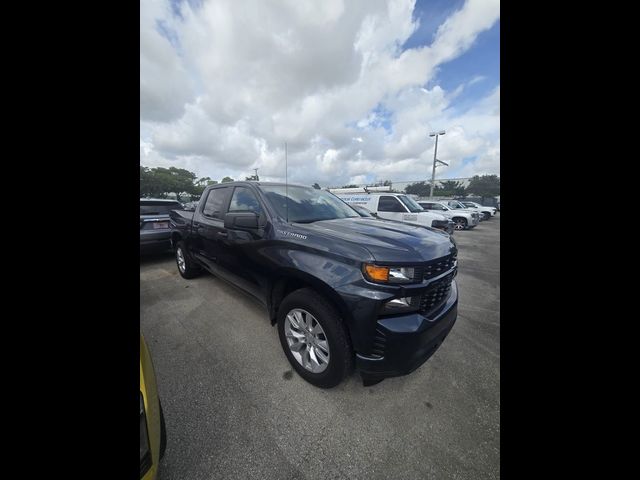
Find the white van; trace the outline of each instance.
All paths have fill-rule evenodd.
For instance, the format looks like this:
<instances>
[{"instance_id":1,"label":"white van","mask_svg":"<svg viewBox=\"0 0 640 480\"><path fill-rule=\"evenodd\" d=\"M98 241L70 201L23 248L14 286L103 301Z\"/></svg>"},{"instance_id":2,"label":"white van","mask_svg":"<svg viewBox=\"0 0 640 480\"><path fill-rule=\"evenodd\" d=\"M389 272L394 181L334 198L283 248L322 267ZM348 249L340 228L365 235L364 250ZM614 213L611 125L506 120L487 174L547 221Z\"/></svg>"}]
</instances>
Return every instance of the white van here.
<instances>
[{"instance_id":1,"label":"white van","mask_svg":"<svg viewBox=\"0 0 640 480\"><path fill-rule=\"evenodd\" d=\"M365 191L362 193L346 193L340 192L340 189L331 189L330 191L347 203L351 205L357 205L365 208L376 215L380 218L418 225L431 227L447 231L451 231L451 225L449 220L442 215L436 213L424 211L413 199L404 194L390 193L368 193Z\"/></svg>"}]
</instances>

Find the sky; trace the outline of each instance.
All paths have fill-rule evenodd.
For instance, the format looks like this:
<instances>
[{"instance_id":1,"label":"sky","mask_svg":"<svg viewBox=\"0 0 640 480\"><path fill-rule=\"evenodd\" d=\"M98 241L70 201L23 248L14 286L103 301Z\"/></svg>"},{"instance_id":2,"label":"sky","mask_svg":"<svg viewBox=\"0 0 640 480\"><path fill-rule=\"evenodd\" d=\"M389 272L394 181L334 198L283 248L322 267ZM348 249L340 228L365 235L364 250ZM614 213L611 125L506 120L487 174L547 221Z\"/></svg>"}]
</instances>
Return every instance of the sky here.
<instances>
[{"instance_id":1,"label":"sky","mask_svg":"<svg viewBox=\"0 0 640 480\"><path fill-rule=\"evenodd\" d=\"M431 176L435 142L428 132L445 129L446 135L439 137L437 158L450 164L438 167L436 178L453 178L500 173L500 106L499 49L500 31L499 0L242 0L141 0L140 49L140 164L149 167L179 167L219 181L226 176L243 180L257 169L261 180L284 181L285 172L285 141L288 147L288 182L329 186L371 183L386 180L397 181L428 180Z\"/></svg>"}]
</instances>

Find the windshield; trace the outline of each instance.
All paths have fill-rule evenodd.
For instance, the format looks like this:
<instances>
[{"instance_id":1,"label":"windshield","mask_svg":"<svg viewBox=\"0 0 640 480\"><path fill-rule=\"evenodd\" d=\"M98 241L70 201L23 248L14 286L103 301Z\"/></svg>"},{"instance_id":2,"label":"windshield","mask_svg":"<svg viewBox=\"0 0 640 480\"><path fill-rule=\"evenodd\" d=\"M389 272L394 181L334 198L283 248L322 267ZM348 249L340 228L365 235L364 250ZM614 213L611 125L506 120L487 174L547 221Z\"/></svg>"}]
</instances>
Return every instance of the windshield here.
<instances>
[{"instance_id":1,"label":"windshield","mask_svg":"<svg viewBox=\"0 0 640 480\"><path fill-rule=\"evenodd\" d=\"M286 219L288 210L288 221L299 223L311 223L316 221L343 218L359 217L360 215L344 202L331 193L310 187L288 186L288 196L284 185L264 185L259 187L266 197L270 204L281 218Z\"/></svg>"},{"instance_id":2,"label":"windshield","mask_svg":"<svg viewBox=\"0 0 640 480\"><path fill-rule=\"evenodd\" d=\"M424 211L424 209L416 202L410 197L409 197L402 195L398 196L398 197L404 205L408 208L410 212L414 213Z\"/></svg>"},{"instance_id":3,"label":"windshield","mask_svg":"<svg viewBox=\"0 0 640 480\"><path fill-rule=\"evenodd\" d=\"M449 201L449 206L455 209L466 209L467 207L461 203L457 201Z\"/></svg>"}]
</instances>

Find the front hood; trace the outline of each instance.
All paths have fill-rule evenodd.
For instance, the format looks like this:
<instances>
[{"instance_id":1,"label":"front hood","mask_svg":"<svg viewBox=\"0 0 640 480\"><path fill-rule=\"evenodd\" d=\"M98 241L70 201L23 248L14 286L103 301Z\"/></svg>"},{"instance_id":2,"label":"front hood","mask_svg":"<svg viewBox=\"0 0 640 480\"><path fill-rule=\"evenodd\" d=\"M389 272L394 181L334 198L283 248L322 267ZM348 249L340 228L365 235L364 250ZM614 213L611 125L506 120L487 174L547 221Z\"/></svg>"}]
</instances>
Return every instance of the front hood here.
<instances>
[{"instance_id":1,"label":"front hood","mask_svg":"<svg viewBox=\"0 0 640 480\"><path fill-rule=\"evenodd\" d=\"M318 235L329 239L333 242L346 242L359 245L370 251L377 262L399 262L406 263L427 261L448 255L455 247L448 235L430 229L425 227L392 221L360 217L320 221L309 224L296 224L297 229L307 231L309 235Z\"/></svg>"},{"instance_id":2,"label":"front hood","mask_svg":"<svg viewBox=\"0 0 640 480\"><path fill-rule=\"evenodd\" d=\"M425 219L425 221L430 220L430 221L435 220L446 220L446 217L439 213L430 211L428 212L424 211L426 212L416 212L412 214L414 215L418 215L419 219L420 217Z\"/></svg>"}]
</instances>

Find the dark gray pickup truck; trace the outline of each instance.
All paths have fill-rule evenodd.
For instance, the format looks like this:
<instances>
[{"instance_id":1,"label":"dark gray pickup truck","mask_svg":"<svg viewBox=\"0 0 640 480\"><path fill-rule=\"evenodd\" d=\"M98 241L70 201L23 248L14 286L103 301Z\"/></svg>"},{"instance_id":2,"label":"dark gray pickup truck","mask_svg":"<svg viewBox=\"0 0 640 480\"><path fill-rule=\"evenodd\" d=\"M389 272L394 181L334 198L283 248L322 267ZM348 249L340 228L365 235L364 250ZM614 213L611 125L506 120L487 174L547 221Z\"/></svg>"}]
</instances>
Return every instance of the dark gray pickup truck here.
<instances>
[{"instance_id":1,"label":"dark gray pickup truck","mask_svg":"<svg viewBox=\"0 0 640 480\"><path fill-rule=\"evenodd\" d=\"M304 186L259 182L234 182L206 187L195 211L175 210L171 212L171 239L179 272L187 280L205 270L239 287L264 305L272 324L276 324L284 353L297 373L313 385L328 388L339 384L355 366L359 370L365 385L376 383L386 377L406 374L416 369L436 351L456 321L458 296L455 278L457 271L457 249L452 237L438 230L361 216L348 205L331 193ZM231 328L234 318L218 318Z\"/></svg>"}]
</instances>

